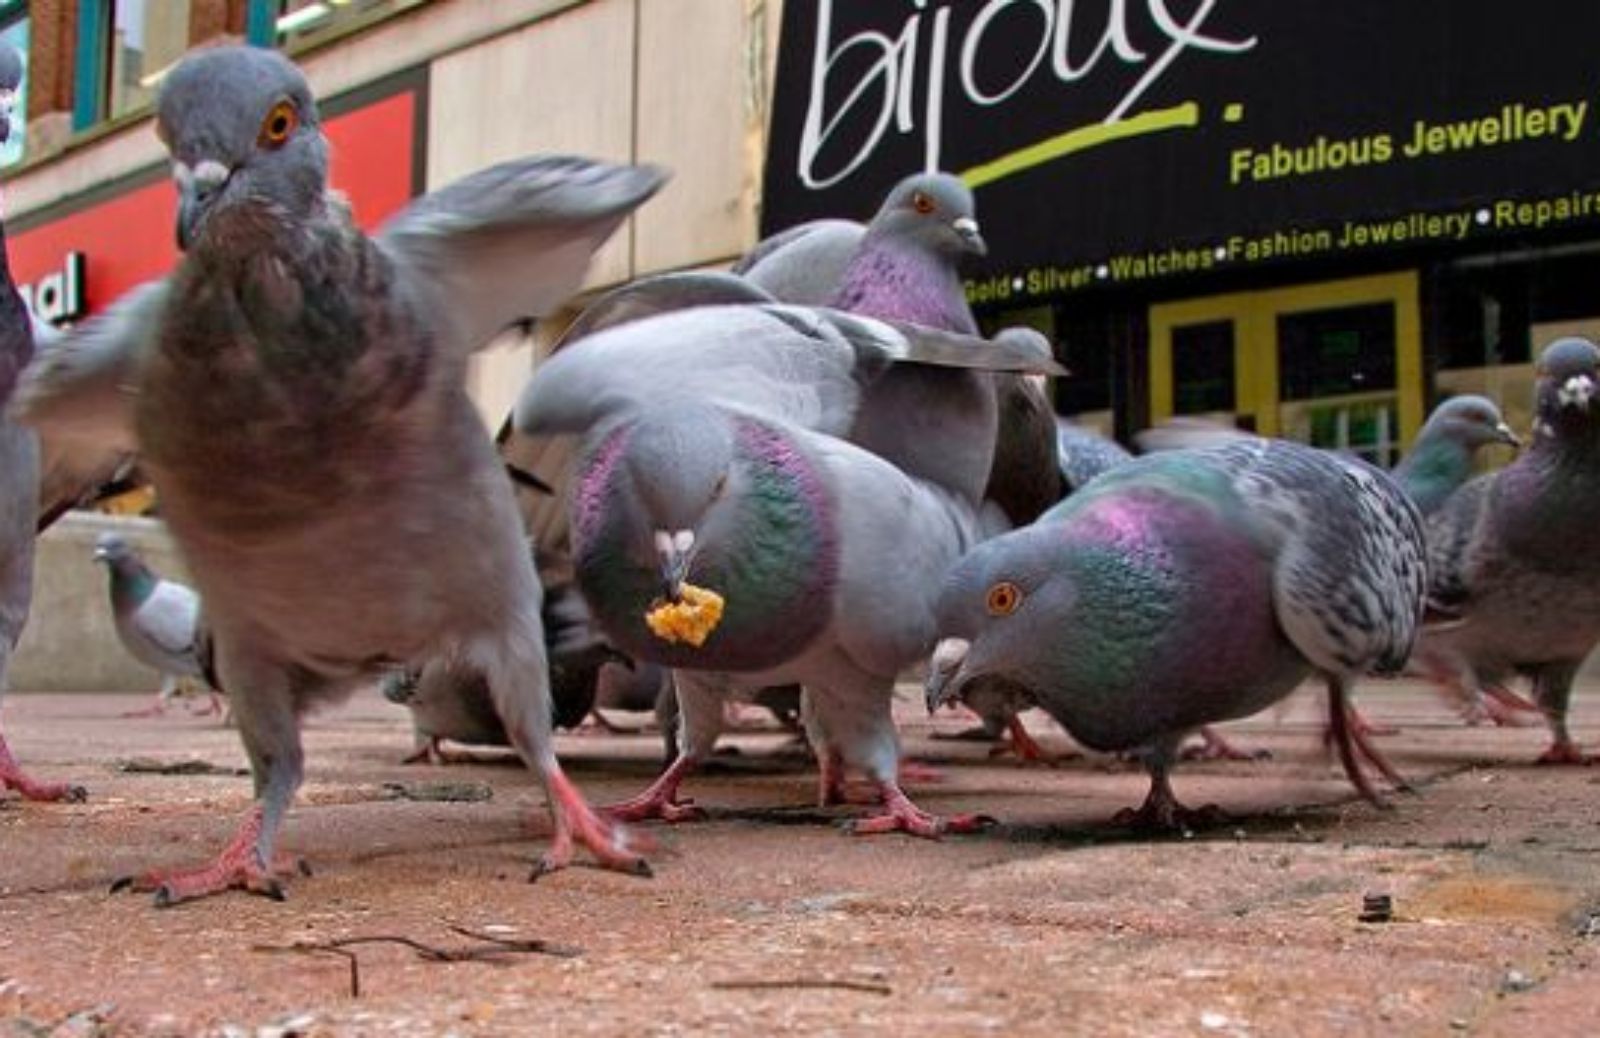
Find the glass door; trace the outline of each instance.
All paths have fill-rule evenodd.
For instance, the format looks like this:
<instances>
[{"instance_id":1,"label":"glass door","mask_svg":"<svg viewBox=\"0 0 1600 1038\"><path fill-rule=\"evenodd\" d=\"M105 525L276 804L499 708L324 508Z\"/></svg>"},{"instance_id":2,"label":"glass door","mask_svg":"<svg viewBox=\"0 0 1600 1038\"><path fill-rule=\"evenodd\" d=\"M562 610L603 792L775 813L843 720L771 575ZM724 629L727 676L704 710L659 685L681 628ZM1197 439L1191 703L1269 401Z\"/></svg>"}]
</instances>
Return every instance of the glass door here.
<instances>
[{"instance_id":1,"label":"glass door","mask_svg":"<svg viewBox=\"0 0 1600 1038\"><path fill-rule=\"evenodd\" d=\"M1424 416L1416 274L1404 273L1216 296L1151 307L1151 414L1154 422L1179 415L1229 422L1244 429L1324 447L1351 451L1381 465L1391 465L1418 429Z\"/></svg>"}]
</instances>

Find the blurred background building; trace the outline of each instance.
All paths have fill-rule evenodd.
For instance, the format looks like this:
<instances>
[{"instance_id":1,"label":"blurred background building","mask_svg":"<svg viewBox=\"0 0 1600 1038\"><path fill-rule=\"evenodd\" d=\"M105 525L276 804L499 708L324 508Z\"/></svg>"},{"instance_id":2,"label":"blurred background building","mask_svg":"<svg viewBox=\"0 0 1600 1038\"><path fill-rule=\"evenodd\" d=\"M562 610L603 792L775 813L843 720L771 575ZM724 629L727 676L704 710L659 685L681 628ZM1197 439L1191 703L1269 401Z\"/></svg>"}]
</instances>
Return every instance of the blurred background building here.
<instances>
[{"instance_id":1,"label":"blurred background building","mask_svg":"<svg viewBox=\"0 0 1600 1038\"><path fill-rule=\"evenodd\" d=\"M1600 79L1585 48L1600 34L1600 5L1524 0L1510 17L1495 0L1458 0L1440 9L1376 0L1307 6L1272 0L1102 3L1015 0L0 0L0 33L27 55L26 127L0 154L0 187L13 270L46 320L76 321L173 264L173 193L149 109L162 75L187 48L225 39L281 47L307 70L334 143L333 180L370 228L415 195L498 160L539 150L666 165L674 178L602 251L588 282L595 289L657 271L725 265L762 235L814 216L869 217L888 186L911 170L939 165L973 183L990 256L971 271L970 296L986 324L1027 322L1047 331L1072 375L1055 383L1058 410L1122 438L1169 415L1204 415L1392 463L1439 397L1472 390L1496 397L1520 431L1529 426L1533 355L1555 334L1600 331ZM511 334L475 362L470 387L490 427L498 427L545 341ZM28 639L77 637L51 613L79 593L52 546L41 564L40 608ZM22 655L17 687L71 683ZM69 557L93 581L86 544Z\"/></svg>"}]
</instances>

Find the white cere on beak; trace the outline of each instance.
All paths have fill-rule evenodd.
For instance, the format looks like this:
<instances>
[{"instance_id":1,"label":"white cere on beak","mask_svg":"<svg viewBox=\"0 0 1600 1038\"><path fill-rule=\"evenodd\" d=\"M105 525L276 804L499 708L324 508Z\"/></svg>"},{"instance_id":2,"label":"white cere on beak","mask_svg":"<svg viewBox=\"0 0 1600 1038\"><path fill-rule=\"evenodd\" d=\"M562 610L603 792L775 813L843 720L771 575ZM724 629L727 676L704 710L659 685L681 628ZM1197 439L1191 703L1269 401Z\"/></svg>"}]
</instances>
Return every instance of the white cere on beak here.
<instances>
[{"instance_id":1,"label":"white cere on beak","mask_svg":"<svg viewBox=\"0 0 1600 1038\"><path fill-rule=\"evenodd\" d=\"M672 535L671 546L678 554L685 554L694 546L695 537L691 530L684 529L677 531Z\"/></svg>"},{"instance_id":2,"label":"white cere on beak","mask_svg":"<svg viewBox=\"0 0 1600 1038\"><path fill-rule=\"evenodd\" d=\"M972 645L968 640L959 638L945 638L937 644L932 657L931 664L934 670L939 673L945 673L955 670L963 663Z\"/></svg>"},{"instance_id":3,"label":"white cere on beak","mask_svg":"<svg viewBox=\"0 0 1600 1038\"><path fill-rule=\"evenodd\" d=\"M979 230L978 224L976 220L970 217L963 216L958 218L952 222L952 227L958 232L964 235L976 235Z\"/></svg>"},{"instance_id":4,"label":"white cere on beak","mask_svg":"<svg viewBox=\"0 0 1600 1038\"><path fill-rule=\"evenodd\" d=\"M673 549L673 538L669 533L663 530L655 530L653 536L654 545L658 554L665 557L671 554Z\"/></svg>"},{"instance_id":5,"label":"white cere on beak","mask_svg":"<svg viewBox=\"0 0 1600 1038\"><path fill-rule=\"evenodd\" d=\"M8 89L0 88L0 115L9 115L14 109L16 101L16 91L13 89Z\"/></svg>"},{"instance_id":6,"label":"white cere on beak","mask_svg":"<svg viewBox=\"0 0 1600 1038\"><path fill-rule=\"evenodd\" d=\"M1588 408L1595 391L1595 381L1587 375L1576 375L1567 379L1558 391L1558 400L1562 406L1576 406L1584 409Z\"/></svg>"},{"instance_id":7,"label":"white cere on beak","mask_svg":"<svg viewBox=\"0 0 1600 1038\"><path fill-rule=\"evenodd\" d=\"M193 181L202 186L216 186L225 182L231 174L231 169L222 163L215 160L206 159L196 164L192 169L191 174Z\"/></svg>"},{"instance_id":8,"label":"white cere on beak","mask_svg":"<svg viewBox=\"0 0 1600 1038\"><path fill-rule=\"evenodd\" d=\"M174 161L172 168L172 177L179 187L185 189L190 187L194 179L192 171L188 165L182 162Z\"/></svg>"}]
</instances>

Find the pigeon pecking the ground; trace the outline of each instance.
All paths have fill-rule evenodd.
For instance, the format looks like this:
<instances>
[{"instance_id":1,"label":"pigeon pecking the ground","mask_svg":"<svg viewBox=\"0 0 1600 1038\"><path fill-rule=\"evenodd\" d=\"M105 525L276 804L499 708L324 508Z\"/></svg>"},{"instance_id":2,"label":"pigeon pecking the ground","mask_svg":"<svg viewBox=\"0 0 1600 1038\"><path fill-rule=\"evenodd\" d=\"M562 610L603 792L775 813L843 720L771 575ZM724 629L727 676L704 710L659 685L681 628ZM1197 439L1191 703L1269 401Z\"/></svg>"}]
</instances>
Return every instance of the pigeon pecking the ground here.
<instances>
[{"instance_id":1,"label":"pigeon pecking the ground","mask_svg":"<svg viewBox=\"0 0 1600 1038\"><path fill-rule=\"evenodd\" d=\"M204 684L208 681L202 655L206 645L200 598L190 587L160 577L121 536L114 533L103 533L97 540L92 559L107 566L109 598L116 632L122 645L133 657L161 673L161 685L155 706L140 715L160 714L179 692L181 680ZM208 687L210 706L206 713L221 713L222 707L217 691Z\"/></svg>"},{"instance_id":2,"label":"pigeon pecking the ground","mask_svg":"<svg viewBox=\"0 0 1600 1038\"><path fill-rule=\"evenodd\" d=\"M1567 714L1572 684L1579 667L1600 640L1600 405L1593 399L1600 384L1600 350L1586 339L1565 337L1545 348L1537 365L1534 433L1529 447L1508 467L1472 479L1448 498L1429 521L1430 604L1442 619L1426 628L1414 660L1423 672L1470 704L1490 702L1483 697L1518 675L1531 677L1535 701L1551 729L1552 743L1539 760L1548 763L1588 763L1567 729Z\"/></svg>"},{"instance_id":3,"label":"pigeon pecking the ground","mask_svg":"<svg viewBox=\"0 0 1600 1038\"><path fill-rule=\"evenodd\" d=\"M369 239L327 184L328 145L309 86L297 67L275 51L220 46L188 54L164 77L156 117L179 191L178 236L186 255L169 279L135 293L73 334L77 346L32 372L17 394L25 418L44 427L121 436L139 451L215 630L218 673L230 696L256 784L257 802L219 858L203 868L143 875L132 883L167 903L235 887L276 894L294 863L276 853L278 831L304 773L299 719L310 707L348 695L385 669L451 655L482 671L515 747L546 787L554 820L553 842L534 875L569 863L576 837L607 867L647 871L624 831L592 811L554 756L537 581L505 473L463 384L469 355L510 324L552 311L577 289L593 252L664 180L660 171L562 156L499 163L416 201Z\"/></svg>"},{"instance_id":4,"label":"pigeon pecking the ground","mask_svg":"<svg viewBox=\"0 0 1600 1038\"><path fill-rule=\"evenodd\" d=\"M1140 750L1153 782L1144 806L1123 816L1130 823L1164 827L1183 826L1194 815L1175 800L1167 777L1180 739L1205 724L1247 716L1284 697L1313 670L1325 679L1330 693L1330 727L1346 772L1364 796L1378 797L1356 756L1363 756L1398 785L1400 779L1348 720L1347 689L1364 672L1397 670L1410 652L1423 611L1425 550L1421 518L1388 476L1362 463L1289 442L1251 438L1215 447L1155 453L1130 461L1097 479L1032 526L981 544L953 567L939 603L940 640L926 684L930 710L985 678L1023 689L1085 746L1104 751Z\"/></svg>"},{"instance_id":5,"label":"pigeon pecking the ground","mask_svg":"<svg viewBox=\"0 0 1600 1038\"><path fill-rule=\"evenodd\" d=\"M877 379L904 360L1050 371L1031 345L983 340L805 307L747 304L679 309L597 330L557 352L535 374L518 402L513 422L527 436L578 434L586 441L570 503L577 580L608 638L631 657L673 667L683 726L683 754L645 793L613 809L620 818L686 819L698 812L676 795L685 775L710 754L723 723L723 702L791 681L804 686L806 726L822 765L822 799L831 803L842 797L843 767L862 769L877 786L887 811L856 826L860 833L900 829L924 835L972 826L976 819L939 819L917 808L898 786L898 745L890 710L895 676L932 648L932 605L945 570L978 536L975 512L967 500L844 440ZM694 631L660 633L650 625L658 610L705 602L711 594L724 610ZM971 428L959 413L938 428L941 439L960 438Z\"/></svg>"},{"instance_id":6,"label":"pigeon pecking the ground","mask_svg":"<svg viewBox=\"0 0 1600 1038\"><path fill-rule=\"evenodd\" d=\"M40 450L37 436L0 412L0 699L5 695L10 660L26 622L31 605L34 550L39 504ZM35 349L32 319L14 285L0 230L0 407L4 406ZM82 800L86 793L80 785L41 782L24 774L0 733L0 788L11 788L31 800ZM9 138L15 95L24 74L20 55L7 43L0 41L0 143Z\"/></svg>"}]
</instances>

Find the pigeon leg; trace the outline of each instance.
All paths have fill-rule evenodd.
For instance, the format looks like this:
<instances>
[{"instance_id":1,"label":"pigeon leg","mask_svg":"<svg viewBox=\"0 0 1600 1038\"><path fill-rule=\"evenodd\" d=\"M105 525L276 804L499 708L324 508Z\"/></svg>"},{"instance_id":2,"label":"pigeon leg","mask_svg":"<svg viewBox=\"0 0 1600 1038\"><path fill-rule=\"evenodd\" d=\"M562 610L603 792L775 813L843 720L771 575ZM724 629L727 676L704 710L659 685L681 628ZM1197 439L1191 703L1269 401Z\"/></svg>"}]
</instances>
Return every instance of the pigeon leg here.
<instances>
[{"instance_id":1,"label":"pigeon leg","mask_svg":"<svg viewBox=\"0 0 1600 1038\"><path fill-rule=\"evenodd\" d=\"M554 753L553 718L542 626L539 616L540 595L531 565L524 571L510 576L525 578L531 587L509 589L510 600L524 606L510 611L502 629L465 648L464 657L485 676L494 706L513 745L526 764L537 772L546 790L555 827L550 848L535 865L530 880L571 865L575 842L584 844L601 867L648 876L650 867L631 844L627 830L599 814L566 776Z\"/></svg>"},{"instance_id":2,"label":"pigeon leg","mask_svg":"<svg viewBox=\"0 0 1600 1038\"><path fill-rule=\"evenodd\" d=\"M162 683L155 696L155 701L146 707L125 712L119 716L125 718L148 718L164 716L176 689L176 681L171 675L162 674Z\"/></svg>"},{"instance_id":3,"label":"pigeon leg","mask_svg":"<svg viewBox=\"0 0 1600 1038\"><path fill-rule=\"evenodd\" d=\"M1537 705L1500 684L1495 683L1484 686L1481 704L1484 715L1495 724L1502 727L1516 727L1535 722L1525 719L1542 713Z\"/></svg>"},{"instance_id":4,"label":"pigeon leg","mask_svg":"<svg viewBox=\"0 0 1600 1038\"><path fill-rule=\"evenodd\" d=\"M68 783L48 783L35 780L26 775L12 755L2 734L0 734L0 788L13 788L27 800L46 802L83 802L88 797L84 787Z\"/></svg>"},{"instance_id":5,"label":"pigeon leg","mask_svg":"<svg viewBox=\"0 0 1600 1038\"><path fill-rule=\"evenodd\" d=\"M1327 737L1337 751L1346 774L1361 796L1376 806L1385 807L1389 806L1365 775L1357 755L1371 764L1399 790L1410 790L1404 779L1368 740L1365 729L1354 723L1354 712L1349 705L1346 679L1328 674L1329 723Z\"/></svg>"},{"instance_id":6,"label":"pigeon leg","mask_svg":"<svg viewBox=\"0 0 1600 1038\"><path fill-rule=\"evenodd\" d=\"M1026 729L1019 715L1013 714L1007 723L1010 739L1008 743L1003 742L996 745L988 752L991 758L1013 752L1020 761L1044 765L1050 767L1058 767L1062 762L1078 757L1076 753L1057 755L1044 750Z\"/></svg>"},{"instance_id":7,"label":"pigeon leg","mask_svg":"<svg viewBox=\"0 0 1600 1038\"><path fill-rule=\"evenodd\" d=\"M265 895L275 900L285 900L282 881L297 873L310 875L304 860L282 853L274 855L271 866L265 866L262 848L264 841L265 806L257 804L247 815L234 836L214 861L201 867L169 870L154 870L138 876L119 879L112 886L113 891L128 889L154 893L155 905L164 907L233 889L240 889Z\"/></svg>"},{"instance_id":8,"label":"pigeon leg","mask_svg":"<svg viewBox=\"0 0 1600 1038\"><path fill-rule=\"evenodd\" d=\"M1226 760L1247 761L1271 759L1271 752L1263 748L1249 749L1238 747L1212 726L1203 726L1197 731L1202 740L1201 745L1186 747L1181 753L1182 760Z\"/></svg>"},{"instance_id":9,"label":"pigeon leg","mask_svg":"<svg viewBox=\"0 0 1600 1038\"><path fill-rule=\"evenodd\" d=\"M865 770L880 794L884 812L848 823L845 831L855 835L871 835L899 831L934 839L944 834L977 831L991 821L978 815L960 815L943 818L919 809L902 791L899 778L904 776L904 762L899 761L898 741L892 718L893 684L867 683L863 675L861 686L843 690L808 686L803 697L803 716L807 731L821 760L836 754L843 763Z\"/></svg>"},{"instance_id":10,"label":"pigeon leg","mask_svg":"<svg viewBox=\"0 0 1600 1038\"><path fill-rule=\"evenodd\" d=\"M846 803L849 799L845 788L843 759L836 749L828 749L818 753L819 773L819 789L818 802L821 808Z\"/></svg>"},{"instance_id":11,"label":"pigeon leg","mask_svg":"<svg viewBox=\"0 0 1600 1038\"><path fill-rule=\"evenodd\" d=\"M282 881L297 871L307 873L304 863L275 853L276 839L289 806L303 779L303 750L294 703L296 699L286 673L262 663L249 668L222 645L220 663L231 687L240 690L234 699L240 734L251 764L257 802L230 841L212 862L197 868L158 870L116 882L112 890L127 888L154 892L158 908L239 888L280 900L285 897Z\"/></svg>"},{"instance_id":12,"label":"pigeon leg","mask_svg":"<svg viewBox=\"0 0 1600 1038\"><path fill-rule=\"evenodd\" d=\"M656 818L672 823L704 819L705 815L690 799L679 799L678 790L685 777L713 752L726 715L723 709L724 697L716 686L688 672L674 671L670 679L674 686L683 743L677 758L644 792L630 799L605 807L607 816L624 821L638 821Z\"/></svg>"},{"instance_id":13,"label":"pigeon leg","mask_svg":"<svg viewBox=\"0 0 1600 1038\"><path fill-rule=\"evenodd\" d=\"M1145 800L1138 809L1124 809L1113 816L1111 824L1118 827L1147 831L1170 832L1219 824L1227 819L1226 814L1213 803L1197 809L1188 808L1176 799L1170 784L1170 771L1173 746L1154 747L1140 754L1152 783Z\"/></svg>"},{"instance_id":14,"label":"pigeon leg","mask_svg":"<svg viewBox=\"0 0 1600 1038\"><path fill-rule=\"evenodd\" d=\"M1552 744L1536 761L1541 764L1588 765L1596 759L1585 755L1570 734L1567 723L1567 716L1572 684L1578 665L1567 663L1556 663L1543 666L1535 676L1534 697L1552 733Z\"/></svg>"}]
</instances>

